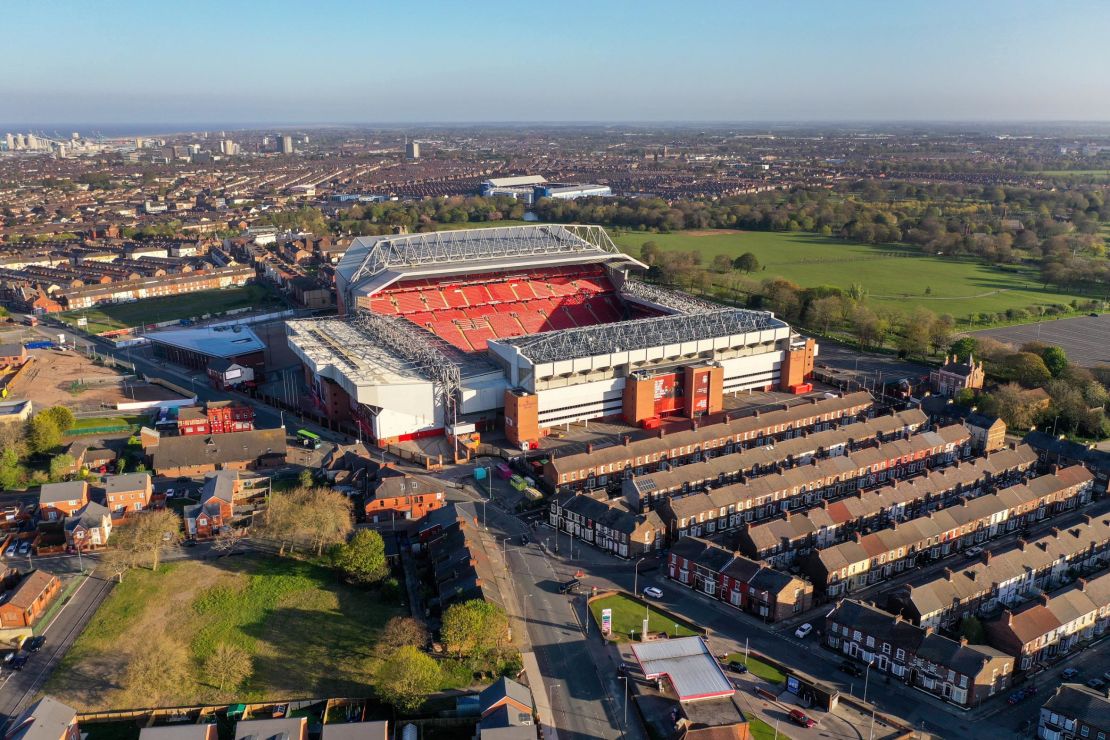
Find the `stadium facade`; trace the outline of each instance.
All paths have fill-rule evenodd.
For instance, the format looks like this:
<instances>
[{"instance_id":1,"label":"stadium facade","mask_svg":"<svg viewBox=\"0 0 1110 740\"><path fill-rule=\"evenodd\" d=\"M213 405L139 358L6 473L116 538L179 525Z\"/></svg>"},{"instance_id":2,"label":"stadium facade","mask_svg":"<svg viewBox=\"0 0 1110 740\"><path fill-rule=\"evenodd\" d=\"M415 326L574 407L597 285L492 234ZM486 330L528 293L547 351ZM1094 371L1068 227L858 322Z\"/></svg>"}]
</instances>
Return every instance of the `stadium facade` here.
<instances>
[{"instance_id":1,"label":"stadium facade","mask_svg":"<svg viewBox=\"0 0 1110 740\"><path fill-rule=\"evenodd\" d=\"M543 224L355 239L336 269L340 317L287 321L288 343L303 362L314 402L337 426L361 429L363 436L382 444L452 432L503 428L513 445L529 446L560 424L614 416L645 427L670 414L694 417L721 411L725 394L751 389L800 389L811 375L817 347L769 312L727 308L632 278L644 265L619 251L601 227Z\"/></svg>"}]
</instances>

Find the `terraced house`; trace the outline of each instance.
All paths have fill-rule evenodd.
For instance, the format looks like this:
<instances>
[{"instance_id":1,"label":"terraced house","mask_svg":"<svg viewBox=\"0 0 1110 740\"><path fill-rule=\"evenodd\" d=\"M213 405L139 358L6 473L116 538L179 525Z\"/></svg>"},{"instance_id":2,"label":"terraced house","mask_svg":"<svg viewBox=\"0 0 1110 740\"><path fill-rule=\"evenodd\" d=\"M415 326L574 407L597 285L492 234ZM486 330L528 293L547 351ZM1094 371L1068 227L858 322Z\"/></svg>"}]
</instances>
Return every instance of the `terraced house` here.
<instances>
[{"instance_id":1,"label":"terraced house","mask_svg":"<svg viewBox=\"0 0 1110 740\"><path fill-rule=\"evenodd\" d=\"M1031 474L1037 461L1036 453L1025 445L1011 449L1007 449L986 457L957 462L950 467L930 470L927 475L904 480L893 479L886 485L856 493L834 501L824 500L816 507L800 514L785 512L783 516L761 524L746 524L738 534L737 548L746 555L784 568L811 550L826 548L849 539L855 532L864 532L918 516L957 503L963 498L974 498L985 492L1017 484Z\"/></svg>"},{"instance_id":2,"label":"terraced house","mask_svg":"<svg viewBox=\"0 0 1110 740\"><path fill-rule=\"evenodd\" d=\"M814 460L809 464L717 489L680 498L673 497L662 502L659 510L672 540L685 536L705 536L720 531L739 527L746 522L763 520L792 509L811 507L826 499L833 499L882 482L922 472L928 467L953 463L969 437L962 427L952 426L933 432L926 432L909 438L859 450L849 455Z\"/></svg>"},{"instance_id":3,"label":"terraced house","mask_svg":"<svg viewBox=\"0 0 1110 740\"><path fill-rule=\"evenodd\" d=\"M893 614L856 600L841 600L826 617L824 639L827 646L865 664L871 663L878 671L959 706L971 707L1004 690L1010 685L1015 659L998 650L984 645L970 645L966 639L956 641L935 633L932 629L918 627Z\"/></svg>"},{"instance_id":4,"label":"terraced house","mask_svg":"<svg viewBox=\"0 0 1110 740\"><path fill-rule=\"evenodd\" d=\"M662 520L656 512L651 511L641 514L631 511L625 502L618 500L609 501L600 490L595 495L581 494L569 494L553 499L549 511L549 523L559 531L606 551L623 558L639 557L661 549L665 542L666 531Z\"/></svg>"},{"instance_id":5,"label":"terraced house","mask_svg":"<svg viewBox=\"0 0 1110 740\"><path fill-rule=\"evenodd\" d=\"M743 418L726 412L717 416L718 421L694 420L683 431L668 431L666 426L660 428L655 436L633 439L625 435L622 444L565 456L552 455L544 469L545 480L559 492L619 487L625 477L700 462L705 459L705 454L731 454L738 451L833 428L846 420L858 420L873 407L873 400L868 392L857 392L840 396L820 398L814 397L795 405L785 405L773 410L761 410Z\"/></svg>"},{"instance_id":6,"label":"terraced house","mask_svg":"<svg viewBox=\"0 0 1110 740\"><path fill-rule=\"evenodd\" d=\"M888 528L862 536L857 532L853 540L812 552L803 559L802 567L814 583L816 589L830 597L841 596L863 587L874 584L925 561L938 559L1072 509L1089 500L1093 477L1082 465L1073 467L986 495L904 522L895 522Z\"/></svg>"},{"instance_id":7,"label":"terraced house","mask_svg":"<svg viewBox=\"0 0 1110 740\"><path fill-rule=\"evenodd\" d=\"M942 573L905 585L893 606L918 625L940 628L954 628L967 614L989 619L1005 608L1014 608L1043 592L1061 587L1075 574L1084 575L1103 569L1110 563L1110 515L1097 516L1083 515L1079 522L1053 530L1048 534L1028 541L1021 539L1014 545L995 552L988 551L977 561L946 569Z\"/></svg>"},{"instance_id":8,"label":"terraced house","mask_svg":"<svg viewBox=\"0 0 1110 740\"><path fill-rule=\"evenodd\" d=\"M1074 650L1078 645L1089 642L1105 634L1110 625L1110 574L1105 573L1089 580L1080 577L1071 585L1054 594L1042 593L1035 600L1016 610L1005 610L999 618L985 624L989 641L995 646L1018 659L1020 670L1027 670L1040 663L1050 663Z\"/></svg>"}]
</instances>

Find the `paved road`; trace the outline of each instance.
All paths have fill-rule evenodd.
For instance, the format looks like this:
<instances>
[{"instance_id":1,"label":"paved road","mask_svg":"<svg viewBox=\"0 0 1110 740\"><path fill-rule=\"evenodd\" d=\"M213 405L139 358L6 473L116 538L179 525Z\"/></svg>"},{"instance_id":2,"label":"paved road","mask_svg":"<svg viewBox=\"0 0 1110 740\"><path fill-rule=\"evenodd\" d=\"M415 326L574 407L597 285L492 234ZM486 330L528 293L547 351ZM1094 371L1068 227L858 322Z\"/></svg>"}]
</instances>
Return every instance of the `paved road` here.
<instances>
[{"instance_id":1,"label":"paved road","mask_svg":"<svg viewBox=\"0 0 1110 740\"><path fill-rule=\"evenodd\" d=\"M46 642L42 650L32 655L25 668L20 671L5 670L0 688L0 713L4 718L5 724L25 708L41 690L46 681L66 651L83 629L112 588L113 581L93 576L74 576L84 579L67 603L45 629Z\"/></svg>"}]
</instances>

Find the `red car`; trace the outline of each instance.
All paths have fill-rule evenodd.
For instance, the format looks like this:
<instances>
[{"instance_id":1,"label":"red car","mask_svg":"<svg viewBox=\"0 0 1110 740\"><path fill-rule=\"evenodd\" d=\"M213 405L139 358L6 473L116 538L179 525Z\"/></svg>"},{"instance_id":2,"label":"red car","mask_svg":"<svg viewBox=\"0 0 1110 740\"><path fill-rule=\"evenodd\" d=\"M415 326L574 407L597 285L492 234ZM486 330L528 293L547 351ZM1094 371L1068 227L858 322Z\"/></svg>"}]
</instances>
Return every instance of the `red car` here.
<instances>
[{"instance_id":1,"label":"red car","mask_svg":"<svg viewBox=\"0 0 1110 740\"><path fill-rule=\"evenodd\" d=\"M803 727L808 728L814 727L816 725L816 721L809 717L804 712L796 709L789 712L789 719L796 724Z\"/></svg>"}]
</instances>

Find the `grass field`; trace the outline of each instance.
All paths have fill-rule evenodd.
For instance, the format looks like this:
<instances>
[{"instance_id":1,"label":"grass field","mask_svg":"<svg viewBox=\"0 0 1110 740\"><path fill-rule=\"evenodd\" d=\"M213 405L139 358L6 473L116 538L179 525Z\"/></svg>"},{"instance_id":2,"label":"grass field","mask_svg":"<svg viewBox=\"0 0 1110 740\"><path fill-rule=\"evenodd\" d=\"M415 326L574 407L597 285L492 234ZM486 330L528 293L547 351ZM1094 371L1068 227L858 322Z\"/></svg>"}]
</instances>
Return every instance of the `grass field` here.
<instances>
[{"instance_id":1,"label":"grass field","mask_svg":"<svg viewBox=\"0 0 1110 740\"><path fill-rule=\"evenodd\" d=\"M590 607L597 625L602 624L602 610L608 608L612 609L612 638L621 641L629 639L631 633L640 634L645 611L644 606L622 594L614 595L592 602ZM665 632L671 636L683 637L698 634L684 626L680 621L676 626L676 622L661 612L649 607L649 632Z\"/></svg>"},{"instance_id":2,"label":"grass field","mask_svg":"<svg viewBox=\"0 0 1110 740\"><path fill-rule=\"evenodd\" d=\"M802 233L766 232L703 231L665 234L623 233L614 238L615 243L631 255L638 257L640 246L646 241L655 241L662 249L701 252L704 266L720 253L734 258L745 252L753 252L764 269L749 276L757 281L779 276L803 287L828 285L844 288L860 283L868 292L871 304L903 311L923 306L938 314L949 313L958 318L981 312L999 313L1009 308L1027 308L1034 305L1065 304L1078 296L1042 289L1036 272L1028 268L1009 267L1003 270L971 261L913 256L917 251L903 246L858 244Z\"/></svg>"},{"instance_id":3,"label":"grass field","mask_svg":"<svg viewBox=\"0 0 1110 740\"><path fill-rule=\"evenodd\" d=\"M379 594L340 584L333 571L295 560L245 556L209 561L185 561L163 565L159 571L139 570L130 572L105 601L64 658L45 690L79 710L262 700L282 698L367 695L374 663L372 653L377 629L400 610L382 603ZM129 675L129 666L143 651L151 651L161 640L175 642L189 679L162 686L155 682L136 685ZM240 647L252 657L252 673L241 689L222 692L212 685L202 669L203 662L221 642Z\"/></svg>"},{"instance_id":4,"label":"grass field","mask_svg":"<svg viewBox=\"0 0 1110 740\"><path fill-rule=\"evenodd\" d=\"M203 315L221 313L228 310L246 308L257 308L279 305L279 301L272 291L260 285L248 285L243 287L198 292L171 297L146 299L137 302L97 306L89 309L66 312L57 315L60 320L75 326L77 319L83 317L88 319L87 331L94 334L112 330L162 322L199 317Z\"/></svg>"},{"instance_id":5,"label":"grass field","mask_svg":"<svg viewBox=\"0 0 1110 740\"><path fill-rule=\"evenodd\" d=\"M66 431L69 433L80 433L87 430L108 427L131 426L139 426L147 421L147 416L112 416L110 417L97 417L76 419L71 429Z\"/></svg>"},{"instance_id":6,"label":"grass field","mask_svg":"<svg viewBox=\"0 0 1110 740\"><path fill-rule=\"evenodd\" d=\"M738 661L747 665L749 672L769 682L780 684L784 683L786 679L784 674L779 670L773 666L755 657L749 656L746 661L743 653L733 653L727 655L723 662L727 664L733 661Z\"/></svg>"}]
</instances>

